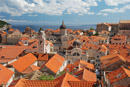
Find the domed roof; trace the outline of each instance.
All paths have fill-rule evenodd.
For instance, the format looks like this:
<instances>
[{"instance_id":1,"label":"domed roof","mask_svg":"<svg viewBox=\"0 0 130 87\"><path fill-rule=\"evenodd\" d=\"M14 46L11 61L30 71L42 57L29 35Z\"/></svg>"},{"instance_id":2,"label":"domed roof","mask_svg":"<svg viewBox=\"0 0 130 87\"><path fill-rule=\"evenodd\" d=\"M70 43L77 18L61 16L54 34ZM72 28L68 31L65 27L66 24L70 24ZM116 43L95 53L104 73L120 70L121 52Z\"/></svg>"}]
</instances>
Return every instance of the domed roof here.
<instances>
[{"instance_id":1,"label":"domed roof","mask_svg":"<svg viewBox=\"0 0 130 87\"><path fill-rule=\"evenodd\" d=\"M25 30L31 30L31 28L30 27L26 27Z\"/></svg>"},{"instance_id":2,"label":"domed roof","mask_svg":"<svg viewBox=\"0 0 130 87\"><path fill-rule=\"evenodd\" d=\"M76 40L73 42L73 46L80 46L81 44L82 43L78 40Z\"/></svg>"},{"instance_id":3,"label":"domed roof","mask_svg":"<svg viewBox=\"0 0 130 87\"><path fill-rule=\"evenodd\" d=\"M60 29L66 29L66 25L65 27L64 22L63 20L61 27L60 25Z\"/></svg>"}]
</instances>

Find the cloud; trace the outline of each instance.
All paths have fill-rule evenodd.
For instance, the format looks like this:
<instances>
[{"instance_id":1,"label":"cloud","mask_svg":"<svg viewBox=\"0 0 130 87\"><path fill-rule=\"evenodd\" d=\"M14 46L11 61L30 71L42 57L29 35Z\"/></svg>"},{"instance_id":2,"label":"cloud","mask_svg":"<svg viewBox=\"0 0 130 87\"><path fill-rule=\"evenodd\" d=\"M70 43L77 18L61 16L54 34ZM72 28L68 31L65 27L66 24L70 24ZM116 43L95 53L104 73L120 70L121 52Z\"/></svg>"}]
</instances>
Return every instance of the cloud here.
<instances>
[{"instance_id":1,"label":"cloud","mask_svg":"<svg viewBox=\"0 0 130 87\"><path fill-rule=\"evenodd\" d=\"M105 3L109 6L118 6L120 4L125 4L130 3L130 0L105 0Z\"/></svg>"},{"instance_id":2,"label":"cloud","mask_svg":"<svg viewBox=\"0 0 130 87\"><path fill-rule=\"evenodd\" d=\"M29 16L39 16L37 15L30 15L32 14L28 15Z\"/></svg>"},{"instance_id":3,"label":"cloud","mask_svg":"<svg viewBox=\"0 0 130 87\"><path fill-rule=\"evenodd\" d=\"M5 12L9 14L11 14L11 16L20 16L27 13L40 13L50 15L62 15L65 11L65 13L70 14L75 13L80 15L85 14L94 14L94 12L90 11L90 7L94 6L98 6L98 3L96 3L102 1L100 0L14 0L16 1L12 0L0 0L1 4L0 2L0 12Z\"/></svg>"},{"instance_id":4,"label":"cloud","mask_svg":"<svg viewBox=\"0 0 130 87\"><path fill-rule=\"evenodd\" d=\"M7 19L0 19L1 20L8 22L14 23L18 23L16 22L20 23L24 23L33 22L31 21L23 20L19 20Z\"/></svg>"},{"instance_id":5,"label":"cloud","mask_svg":"<svg viewBox=\"0 0 130 87\"><path fill-rule=\"evenodd\" d=\"M20 20L8 19L0 18L0 20L2 20L12 24L26 24L24 23L28 24L32 23L30 24L44 24L42 23L49 24L58 24L60 22L56 23L58 22L53 23L55 22L43 21L36 21L38 22L25 20Z\"/></svg>"},{"instance_id":6,"label":"cloud","mask_svg":"<svg viewBox=\"0 0 130 87\"><path fill-rule=\"evenodd\" d=\"M97 15L101 15L106 16L109 14L105 13L97 13Z\"/></svg>"},{"instance_id":7,"label":"cloud","mask_svg":"<svg viewBox=\"0 0 130 87\"><path fill-rule=\"evenodd\" d=\"M114 13L124 13L125 11L130 9L130 4L128 5L126 5L120 8L116 8L108 9L102 9L101 12Z\"/></svg>"},{"instance_id":8,"label":"cloud","mask_svg":"<svg viewBox=\"0 0 130 87\"><path fill-rule=\"evenodd\" d=\"M4 18L6 16L0 16L0 18Z\"/></svg>"}]
</instances>

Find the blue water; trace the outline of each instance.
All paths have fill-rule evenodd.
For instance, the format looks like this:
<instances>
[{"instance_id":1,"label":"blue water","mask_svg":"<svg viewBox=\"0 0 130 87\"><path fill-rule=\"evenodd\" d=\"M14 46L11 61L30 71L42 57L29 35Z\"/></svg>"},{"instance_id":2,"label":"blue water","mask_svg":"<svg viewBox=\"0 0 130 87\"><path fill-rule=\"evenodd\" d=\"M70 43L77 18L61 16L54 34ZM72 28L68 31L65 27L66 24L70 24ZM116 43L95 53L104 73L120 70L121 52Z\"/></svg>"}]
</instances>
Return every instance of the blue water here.
<instances>
[{"instance_id":1,"label":"blue water","mask_svg":"<svg viewBox=\"0 0 130 87\"><path fill-rule=\"evenodd\" d=\"M57 25L12 25L12 28L17 29L19 29L22 33L24 31L26 27L29 27L34 30L37 31L41 28L45 29L43 30L48 29L53 29L54 30L59 28L61 26ZM65 26L69 29L74 29L72 30L81 29L90 29L91 28L96 29L96 25L81 25L77 26Z\"/></svg>"}]
</instances>

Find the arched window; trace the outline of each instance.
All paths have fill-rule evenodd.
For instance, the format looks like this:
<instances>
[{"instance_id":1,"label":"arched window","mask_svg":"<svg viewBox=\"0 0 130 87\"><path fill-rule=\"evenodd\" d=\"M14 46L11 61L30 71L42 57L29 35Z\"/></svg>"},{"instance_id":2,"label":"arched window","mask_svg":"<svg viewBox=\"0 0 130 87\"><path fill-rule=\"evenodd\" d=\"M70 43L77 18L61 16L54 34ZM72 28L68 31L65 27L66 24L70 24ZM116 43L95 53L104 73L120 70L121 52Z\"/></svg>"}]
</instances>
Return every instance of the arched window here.
<instances>
[{"instance_id":1,"label":"arched window","mask_svg":"<svg viewBox=\"0 0 130 87\"><path fill-rule=\"evenodd\" d=\"M80 56L80 54L76 52L72 55L75 56Z\"/></svg>"}]
</instances>

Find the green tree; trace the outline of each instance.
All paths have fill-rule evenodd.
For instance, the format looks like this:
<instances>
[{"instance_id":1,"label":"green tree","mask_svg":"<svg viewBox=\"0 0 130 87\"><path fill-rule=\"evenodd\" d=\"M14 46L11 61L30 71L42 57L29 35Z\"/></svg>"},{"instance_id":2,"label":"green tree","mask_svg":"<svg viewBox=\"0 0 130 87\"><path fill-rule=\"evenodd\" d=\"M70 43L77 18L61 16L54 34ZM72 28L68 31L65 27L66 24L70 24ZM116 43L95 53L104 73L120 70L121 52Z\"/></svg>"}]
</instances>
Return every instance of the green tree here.
<instances>
[{"instance_id":1,"label":"green tree","mask_svg":"<svg viewBox=\"0 0 130 87\"><path fill-rule=\"evenodd\" d=\"M92 36L98 36L99 34L97 32Z\"/></svg>"},{"instance_id":2,"label":"green tree","mask_svg":"<svg viewBox=\"0 0 130 87\"><path fill-rule=\"evenodd\" d=\"M95 29L91 27L90 30L94 30Z\"/></svg>"},{"instance_id":3,"label":"green tree","mask_svg":"<svg viewBox=\"0 0 130 87\"><path fill-rule=\"evenodd\" d=\"M5 24L6 25L10 25L10 24L4 21L0 20L0 28L3 28Z\"/></svg>"},{"instance_id":4,"label":"green tree","mask_svg":"<svg viewBox=\"0 0 130 87\"><path fill-rule=\"evenodd\" d=\"M43 32L43 28L41 28L38 30L39 34L42 30Z\"/></svg>"},{"instance_id":5,"label":"green tree","mask_svg":"<svg viewBox=\"0 0 130 87\"><path fill-rule=\"evenodd\" d=\"M40 77L40 80L45 80L49 81L54 80L54 76L52 75L44 75Z\"/></svg>"}]
</instances>

